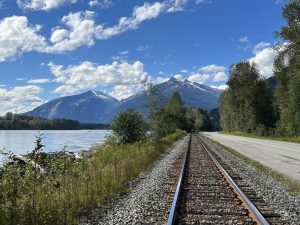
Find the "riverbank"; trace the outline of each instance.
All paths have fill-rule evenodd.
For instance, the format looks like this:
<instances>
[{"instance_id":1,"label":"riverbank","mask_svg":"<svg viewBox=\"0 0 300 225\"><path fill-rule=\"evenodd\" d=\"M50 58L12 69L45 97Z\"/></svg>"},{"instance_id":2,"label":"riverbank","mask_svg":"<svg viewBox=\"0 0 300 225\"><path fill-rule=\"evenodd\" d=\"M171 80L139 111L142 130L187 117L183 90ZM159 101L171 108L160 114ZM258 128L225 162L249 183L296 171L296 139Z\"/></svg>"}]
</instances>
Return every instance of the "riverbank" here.
<instances>
[{"instance_id":1,"label":"riverbank","mask_svg":"<svg viewBox=\"0 0 300 225\"><path fill-rule=\"evenodd\" d=\"M55 160L48 165L47 173L41 173L32 164L28 164L20 170L19 166L12 164L2 175L2 179L0 185L0 220L3 225L21 224L25 225L56 224L77 224L81 216L87 213L98 205L107 201L125 190L128 182L136 177L158 159L162 153L172 145L177 140L185 136L185 132L179 131L175 133L157 141L149 140L130 145L119 146L108 140L103 145L96 147L91 157L87 160L83 160L73 164L67 157L60 160ZM40 162L38 156L35 162ZM37 147L35 151L40 151Z\"/></svg>"},{"instance_id":2,"label":"riverbank","mask_svg":"<svg viewBox=\"0 0 300 225\"><path fill-rule=\"evenodd\" d=\"M282 137L264 136L260 136L255 134L239 132L233 132L221 131L218 133L224 134L236 136L246 137L260 139L269 140L282 141L289 142L300 143L300 137Z\"/></svg>"}]
</instances>

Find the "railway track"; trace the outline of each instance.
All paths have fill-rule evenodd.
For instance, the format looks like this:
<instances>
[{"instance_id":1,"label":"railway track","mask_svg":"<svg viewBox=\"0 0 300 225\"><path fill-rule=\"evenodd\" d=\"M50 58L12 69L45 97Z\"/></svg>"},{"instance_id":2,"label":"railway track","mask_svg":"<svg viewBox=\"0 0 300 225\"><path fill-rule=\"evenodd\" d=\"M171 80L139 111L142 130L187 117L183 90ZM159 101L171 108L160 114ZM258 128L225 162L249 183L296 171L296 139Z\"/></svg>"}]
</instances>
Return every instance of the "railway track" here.
<instances>
[{"instance_id":1,"label":"railway track","mask_svg":"<svg viewBox=\"0 0 300 225\"><path fill-rule=\"evenodd\" d=\"M188 149L184 158L177 186L167 224L170 225L177 224L181 225L198 224L262 224L272 224L277 225L286 224L274 210L267 206L263 199L257 196L253 190L230 168L211 153L201 140L200 135L191 134Z\"/></svg>"}]
</instances>

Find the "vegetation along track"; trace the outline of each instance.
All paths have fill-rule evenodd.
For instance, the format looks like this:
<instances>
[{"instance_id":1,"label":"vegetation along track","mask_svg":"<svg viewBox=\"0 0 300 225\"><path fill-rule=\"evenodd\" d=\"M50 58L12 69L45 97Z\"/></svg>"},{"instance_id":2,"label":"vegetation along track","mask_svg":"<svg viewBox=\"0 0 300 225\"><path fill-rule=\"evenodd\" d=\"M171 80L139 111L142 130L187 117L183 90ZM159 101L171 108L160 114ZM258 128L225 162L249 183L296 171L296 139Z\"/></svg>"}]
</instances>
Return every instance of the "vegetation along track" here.
<instances>
[{"instance_id":1,"label":"vegetation along track","mask_svg":"<svg viewBox=\"0 0 300 225\"><path fill-rule=\"evenodd\" d=\"M189 145L182 167L181 172L177 186L168 220L168 225L177 224L244 224L286 224L274 210L268 206L261 197L258 197L248 184L230 168L223 163L219 158L213 155L201 140L201 135L191 134Z\"/></svg>"}]
</instances>

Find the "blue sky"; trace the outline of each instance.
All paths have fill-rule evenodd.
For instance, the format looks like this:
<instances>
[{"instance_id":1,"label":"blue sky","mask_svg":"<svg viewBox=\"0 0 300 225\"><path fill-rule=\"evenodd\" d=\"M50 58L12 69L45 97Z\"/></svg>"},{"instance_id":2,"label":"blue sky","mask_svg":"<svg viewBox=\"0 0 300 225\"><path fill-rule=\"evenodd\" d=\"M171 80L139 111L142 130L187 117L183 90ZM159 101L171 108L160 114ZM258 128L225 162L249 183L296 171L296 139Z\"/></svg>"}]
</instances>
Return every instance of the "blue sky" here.
<instances>
[{"instance_id":1,"label":"blue sky","mask_svg":"<svg viewBox=\"0 0 300 225\"><path fill-rule=\"evenodd\" d=\"M272 64L276 53L272 48L279 39L274 38L274 31L279 30L284 23L281 17L282 6L288 1L272 0L226 0L132 0L128 1L120 0L0 0L0 114L10 111L23 112L57 97L79 93L89 90L97 90L108 93L119 99L126 98L141 88L141 83L148 81L159 83L173 76L179 79L186 79L224 90L228 74L228 66L241 60L249 60L258 64L262 76L268 77L272 75Z\"/></svg>"}]
</instances>

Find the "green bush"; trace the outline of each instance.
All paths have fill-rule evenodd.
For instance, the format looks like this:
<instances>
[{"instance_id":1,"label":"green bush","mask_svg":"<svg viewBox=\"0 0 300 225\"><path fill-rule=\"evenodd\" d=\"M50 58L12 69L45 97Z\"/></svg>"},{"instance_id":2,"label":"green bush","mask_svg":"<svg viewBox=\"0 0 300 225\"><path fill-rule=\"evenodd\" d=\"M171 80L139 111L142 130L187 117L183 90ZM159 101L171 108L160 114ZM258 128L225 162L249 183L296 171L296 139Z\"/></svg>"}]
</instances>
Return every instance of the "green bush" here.
<instances>
[{"instance_id":1,"label":"green bush","mask_svg":"<svg viewBox=\"0 0 300 225\"><path fill-rule=\"evenodd\" d=\"M145 138L147 130L147 126L142 117L139 113L132 109L127 109L129 110L123 111L121 112L116 115L111 125L111 127L113 134L117 139L117 141L121 144L127 144L132 143L143 140Z\"/></svg>"}]
</instances>

